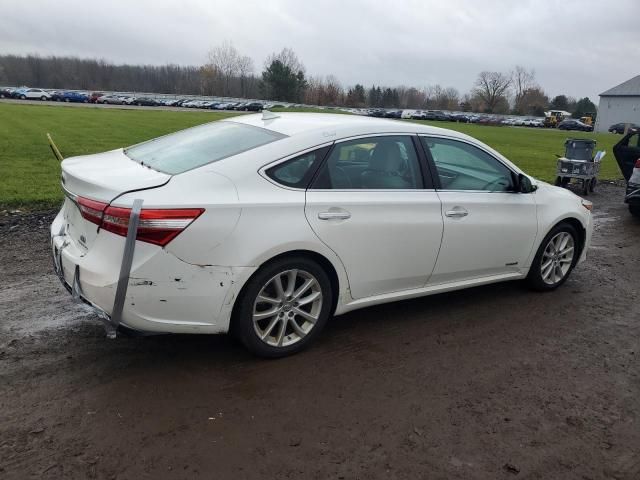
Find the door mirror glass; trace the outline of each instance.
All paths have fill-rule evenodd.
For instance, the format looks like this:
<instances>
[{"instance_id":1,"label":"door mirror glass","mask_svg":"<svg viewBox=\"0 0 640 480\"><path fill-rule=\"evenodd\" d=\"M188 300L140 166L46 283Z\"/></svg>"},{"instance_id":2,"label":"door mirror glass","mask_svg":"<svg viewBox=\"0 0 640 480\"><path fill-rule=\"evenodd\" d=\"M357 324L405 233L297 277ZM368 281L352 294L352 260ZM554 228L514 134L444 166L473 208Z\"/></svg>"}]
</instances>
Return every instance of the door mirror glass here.
<instances>
[{"instance_id":1,"label":"door mirror glass","mask_svg":"<svg viewBox=\"0 0 640 480\"><path fill-rule=\"evenodd\" d=\"M523 174L518 174L518 191L521 193L530 193L536 190L537 186L533 185L529 177Z\"/></svg>"}]
</instances>

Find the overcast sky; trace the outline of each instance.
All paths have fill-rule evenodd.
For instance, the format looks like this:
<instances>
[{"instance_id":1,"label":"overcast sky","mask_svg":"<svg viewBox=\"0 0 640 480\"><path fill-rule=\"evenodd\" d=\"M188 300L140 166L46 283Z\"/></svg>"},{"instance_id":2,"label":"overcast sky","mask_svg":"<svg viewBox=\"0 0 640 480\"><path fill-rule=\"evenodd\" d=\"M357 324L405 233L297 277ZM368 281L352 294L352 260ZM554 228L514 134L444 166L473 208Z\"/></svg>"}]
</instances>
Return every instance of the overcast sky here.
<instances>
[{"instance_id":1,"label":"overcast sky","mask_svg":"<svg viewBox=\"0 0 640 480\"><path fill-rule=\"evenodd\" d=\"M176 64L203 64L210 47L231 40L240 52L253 58L258 74L267 55L286 46L294 49L311 75L334 74L346 87L356 83L426 87L436 83L457 88L461 93L468 92L480 70L509 71L517 64L534 69L539 83L550 96L564 93L577 97L588 96L597 103L599 93L640 73L640 0L405 0L385 1L363 0L279 0L275 1L211 0L113 0L98 2L71 0L10 2L3 0L5 4L0 17L0 53L35 53L100 58L117 63Z\"/></svg>"}]
</instances>

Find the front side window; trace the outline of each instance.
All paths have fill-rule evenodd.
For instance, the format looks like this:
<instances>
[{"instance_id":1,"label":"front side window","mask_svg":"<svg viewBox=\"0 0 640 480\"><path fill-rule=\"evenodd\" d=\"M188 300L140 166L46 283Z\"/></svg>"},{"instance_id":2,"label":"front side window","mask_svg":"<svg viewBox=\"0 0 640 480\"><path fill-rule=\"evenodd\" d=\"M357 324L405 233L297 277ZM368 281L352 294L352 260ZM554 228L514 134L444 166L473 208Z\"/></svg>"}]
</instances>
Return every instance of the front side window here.
<instances>
[{"instance_id":1,"label":"front side window","mask_svg":"<svg viewBox=\"0 0 640 480\"><path fill-rule=\"evenodd\" d=\"M329 147L324 147L304 154L295 158L279 164L266 170L266 174L273 180L283 185L296 188L306 188L311 180L315 171L329 149Z\"/></svg>"},{"instance_id":2,"label":"front side window","mask_svg":"<svg viewBox=\"0 0 640 480\"><path fill-rule=\"evenodd\" d=\"M417 189L423 188L422 178L418 160L411 138L407 136L379 136L348 141L335 144L327 160L319 171L312 188L319 189Z\"/></svg>"},{"instance_id":3,"label":"front side window","mask_svg":"<svg viewBox=\"0 0 640 480\"><path fill-rule=\"evenodd\" d=\"M434 162L440 182L441 189L450 190L498 191L497 192L513 191L513 175L510 169L488 153L468 143L442 138L420 137L425 149L429 151Z\"/></svg>"},{"instance_id":4,"label":"front side window","mask_svg":"<svg viewBox=\"0 0 640 480\"><path fill-rule=\"evenodd\" d=\"M123 151L129 158L159 171L170 174L178 174L252 149L280 139L286 136L276 132L258 127L232 122L219 121L206 124L171 134L127 148Z\"/></svg>"}]
</instances>

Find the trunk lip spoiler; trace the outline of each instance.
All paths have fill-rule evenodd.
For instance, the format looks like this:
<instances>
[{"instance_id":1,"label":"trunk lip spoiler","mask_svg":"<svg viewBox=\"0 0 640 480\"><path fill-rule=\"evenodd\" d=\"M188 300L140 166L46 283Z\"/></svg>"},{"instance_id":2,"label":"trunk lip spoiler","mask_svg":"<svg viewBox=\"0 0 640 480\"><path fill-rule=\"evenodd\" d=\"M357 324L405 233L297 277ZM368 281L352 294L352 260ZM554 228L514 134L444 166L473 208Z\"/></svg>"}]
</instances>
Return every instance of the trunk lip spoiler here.
<instances>
[{"instance_id":1,"label":"trunk lip spoiler","mask_svg":"<svg viewBox=\"0 0 640 480\"><path fill-rule=\"evenodd\" d=\"M65 196L70 199L73 203L78 204L78 199L79 195L75 194L66 188L64 184L61 181L61 187Z\"/></svg>"}]
</instances>

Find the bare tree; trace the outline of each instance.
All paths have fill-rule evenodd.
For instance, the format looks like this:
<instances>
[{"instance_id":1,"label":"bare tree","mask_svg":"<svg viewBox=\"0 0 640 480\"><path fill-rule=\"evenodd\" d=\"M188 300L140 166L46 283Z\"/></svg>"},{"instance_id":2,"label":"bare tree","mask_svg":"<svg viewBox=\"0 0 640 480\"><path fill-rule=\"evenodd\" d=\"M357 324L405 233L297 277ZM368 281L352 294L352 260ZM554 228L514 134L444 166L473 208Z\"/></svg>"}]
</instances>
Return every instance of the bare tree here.
<instances>
[{"instance_id":1,"label":"bare tree","mask_svg":"<svg viewBox=\"0 0 640 480\"><path fill-rule=\"evenodd\" d=\"M340 83L336 77L332 75L328 75L326 79L324 91L324 104L332 106L338 105L341 101L344 94L343 88Z\"/></svg>"},{"instance_id":2,"label":"bare tree","mask_svg":"<svg viewBox=\"0 0 640 480\"><path fill-rule=\"evenodd\" d=\"M512 82L514 93L514 105L517 113L522 113L524 110L523 100L527 92L532 89L537 87L535 80L535 73L533 69L529 70L519 65L517 65L511 74Z\"/></svg>"},{"instance_id":3,"label":"bare tree","mask_svg":"<svg viewBox=\"0 0 640 480\"><path fill-rule=\"evenodd\" d=\"M475 84L474 94L481 98L485 105L485 110L489 113L493 112L506 96L512 83L511 77L500 72L492 72L484 71L479 74Z\"/></svg>"},{"instance_id":4,"label":"bare tree","mask_svg":"<svg viewBox=\"0 0 640 480\"><path fill-rule=\"evenodd\" d=\"M240 56L237 50L230 41L225 41L222 44L211 49L208 55L208 63L204 66L215 75L219 76L222 81L222 95L226 96L230 95L230 85L232 78L237 77L240 69Z\"/></svg>"},{"instance_id":5,"label":"bare tree","mask_svg":"<svg viewBox=\"0 0 640 480\"><path fill-rule=\"evenodd\" d=\"M254 71L254 67L253 60L248 56L243 56L238 59L238 74L240 78L240 95L245 98L247 95L249 85L248 84L249 80L253 75Z\"/></svg>"},{"instance_id":6,"label":"bare tree","mask_svg":"<svg viewBox=\"0 0 640 480\"><path fill-rule=\"evenodd\" d=\"M267 59L265 63L265 67L267 67L275 61L281 62L284 66L289 68L294 73L302 72L302 74L306 73L306 70L303 64L298 58L295 52L291 48L285 47L281 52L270 55Z\"/></svg>"}]
</instances>

